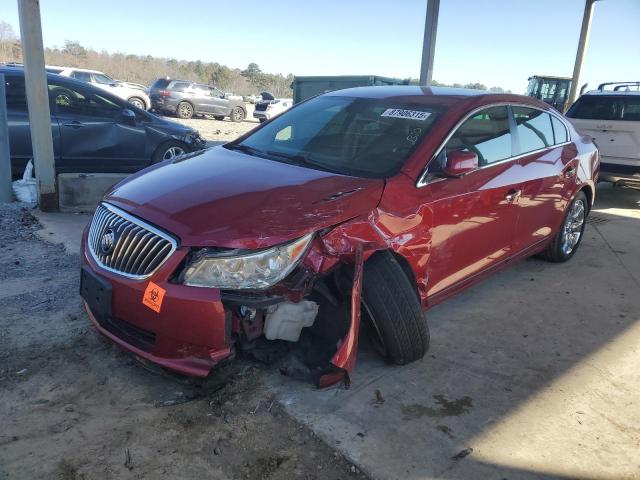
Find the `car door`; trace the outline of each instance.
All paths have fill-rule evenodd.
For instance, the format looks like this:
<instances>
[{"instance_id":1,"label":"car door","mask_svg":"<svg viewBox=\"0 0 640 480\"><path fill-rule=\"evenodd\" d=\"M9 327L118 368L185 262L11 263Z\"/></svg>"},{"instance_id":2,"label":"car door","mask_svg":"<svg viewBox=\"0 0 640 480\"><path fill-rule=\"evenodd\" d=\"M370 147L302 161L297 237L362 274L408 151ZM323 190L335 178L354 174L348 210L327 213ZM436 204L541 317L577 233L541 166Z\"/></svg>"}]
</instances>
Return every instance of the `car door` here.
<instances>
[{"instance_id":1,"label":"car door","mask_svg":"<svg viewBox=\"0 0 640 480\"><path fill-rule=\"evenodd\" d=\"M73 82L64 82L50 79L48 83L51 109L60 124L60 151L59 172L98 172L121 173L133 172L145 166L149 160L145 155L146 141L146 131L145 124L141 122L127 122L123 114L127 103L107 93L90 86L85 87Z\"/></svg>"},{"instance_id":2,"label":"car door","mask_svg":"<svg viewBox=\"0 0 640 480\"><path fill-rule=\"evenodd\" d=\"M512 106L515 135L515 153L518 157L519 175L522 181L521 192L516 202L520 211L518 220L516 249L520 250L532 247L545 240L556 231L563 218L567 192L573 191L578 164L576 147L569 142L567 130L562 121L550 113L532 107Z\"/></svg>"},{"instance_id":3,"label":"car door","mask_svg":"<svg viewBox=\"0 0 640 480\"><path fill-rule=\"evenodd\" d=\"M209 94L209 87L202 85L194 84L189 91L189 99L194 105L196 112L204 114L212 114L214 113L210 95Z\"/></svg>"},{"instance_id":4,"label":"car door","mask_svg":"<svg viewBox=\"0 0 640 480\"><path fill-rule=\"evenodd\" d=\"M5 74L5 86L11 162L12 170L12 176L17 177L21 176L27 163L33 156L30 129L30 122L28 114L24 76ZM58 121L52 116L52 134L54 150L54 155L57 167L60 143L60 134Z\"/></svg>"},{"instance_id":5,"label":"car door","mask_svg":"<svg viewBox=\"0 0 640 480\"><path fill-rule=\"evenodd\" d=\"M224 93L216 88L214 87L208 87L210 108L211 112L217 115L222 115L227 116L230 112L230 103L228 99L224 98Z\"/></svg>"},{"instance_id":6,"label":"car door","mask_svg":"<svg viewBox=\"0 0 640 480\"><path fill-rule=\"evenodd\" d=\"M427 221L431 223L431 246L428 264L428 296L441 293L504 261L512 252L518 213L518 209L514 201L521 186L517 173L517 162L512 159L513 138L507 106L493 106L475 112L455 131L429 166L424 188L433 217ZM443 177L442 167L446 161L446 153L457 150L475 152L479 159L479 168L458 178Z\"/></svg>"}]
</instances>

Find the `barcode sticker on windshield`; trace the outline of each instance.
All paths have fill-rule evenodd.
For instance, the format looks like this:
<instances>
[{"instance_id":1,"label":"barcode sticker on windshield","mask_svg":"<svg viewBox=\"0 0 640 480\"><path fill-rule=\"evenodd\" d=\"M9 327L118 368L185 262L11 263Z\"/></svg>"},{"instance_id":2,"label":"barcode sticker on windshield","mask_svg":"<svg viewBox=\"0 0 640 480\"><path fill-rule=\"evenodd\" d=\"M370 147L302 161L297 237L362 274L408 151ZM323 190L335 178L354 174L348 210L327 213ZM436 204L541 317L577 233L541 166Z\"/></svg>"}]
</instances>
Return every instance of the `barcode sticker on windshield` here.
<instances>
[{"instance_id":1,"label":"barcode sticker on windshield","mask_svg":"<svg viewBox=\"0 0 640 480\"><path fill-rule=\"evenodd\" d=\"M403 118L424 121L432 114L429 112L400 109L389 108L384 111L380 116L384 117Z\"/></svg>"}]
</instances>

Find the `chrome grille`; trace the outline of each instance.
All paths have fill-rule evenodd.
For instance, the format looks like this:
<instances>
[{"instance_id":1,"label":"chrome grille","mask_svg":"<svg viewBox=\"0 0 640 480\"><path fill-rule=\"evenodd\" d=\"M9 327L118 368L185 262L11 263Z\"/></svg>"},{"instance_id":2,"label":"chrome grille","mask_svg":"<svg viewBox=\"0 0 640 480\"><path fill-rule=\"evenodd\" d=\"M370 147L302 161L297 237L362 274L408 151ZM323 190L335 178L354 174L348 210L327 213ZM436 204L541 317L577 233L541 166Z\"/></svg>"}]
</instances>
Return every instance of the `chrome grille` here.
<instances>
[{"instance_id":1,"label":"chrome grille","mask_svg":"<svg viewBox=\"0 0 640 480\"><path fill-rule=\"evenodd\" d=\"M101 203L97 208L91 224L88 236L88 247L95 261L103 268L130 278L143 279L151 275L177 248L177 242L172 237L152 226L112 205ZM111 234L111 248L103 248L103 238L107 234Z\"/></svg>"}]
</instances>

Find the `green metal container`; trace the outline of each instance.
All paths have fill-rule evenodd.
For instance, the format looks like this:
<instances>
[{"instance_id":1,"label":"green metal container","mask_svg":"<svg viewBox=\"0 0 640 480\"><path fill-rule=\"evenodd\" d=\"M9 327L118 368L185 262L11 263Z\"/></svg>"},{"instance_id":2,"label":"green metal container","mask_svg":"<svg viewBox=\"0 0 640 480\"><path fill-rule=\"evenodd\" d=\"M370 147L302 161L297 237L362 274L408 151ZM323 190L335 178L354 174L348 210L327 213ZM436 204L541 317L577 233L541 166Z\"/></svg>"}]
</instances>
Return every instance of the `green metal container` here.
<instances>
[{"instance_id":1,"label":"green metal container","mask_svg":"<svg viewBox=\"0 0 640 480\"><path fill-rule=\"evenodd\" d=\"M363 86L405 85L409 85L409 80L404 80L393 78L371 75L355 75L351 76L309 76L295 77L291 87L293 90L294 100L294 104L298 103L310 97L332 91L348 88Z\"/></svg>"}]
</instances>

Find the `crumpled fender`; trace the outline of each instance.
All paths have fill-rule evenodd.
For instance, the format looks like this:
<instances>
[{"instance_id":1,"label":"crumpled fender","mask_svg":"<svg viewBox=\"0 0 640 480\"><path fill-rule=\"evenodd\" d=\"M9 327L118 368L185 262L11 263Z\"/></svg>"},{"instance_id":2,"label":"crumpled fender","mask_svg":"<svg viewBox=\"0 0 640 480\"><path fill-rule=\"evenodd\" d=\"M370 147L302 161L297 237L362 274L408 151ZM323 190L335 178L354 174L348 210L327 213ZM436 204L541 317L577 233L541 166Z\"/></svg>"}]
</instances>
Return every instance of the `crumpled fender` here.
<instances>
[{"instance_id":1,"label":"crumpled fender","mask_svg":"<svg viewBox=\"0 0 640 480\"><path fill-rule=\"evenodd\" d=\"M308 267L319 273L324 273L340 262L354 264L354 278L351 297L351 324L348 332L331 361L337 370L320 378L319 386L322 388L342 381L348 386L355 363L360 321L360 305L364 262L377 251L389 249L402 256L412 271L421 302L425 307L427 303L427 266L431 245L432 210L425 205L417 206L403 202L408 184L413 185L409 178L401 176L385 186L385 197L395 196L394 204L400 206L393 210L385 208L384 202L366 216L353 219L335 227L317 239L305 260Z\"/></svg>"}]
</instances>

